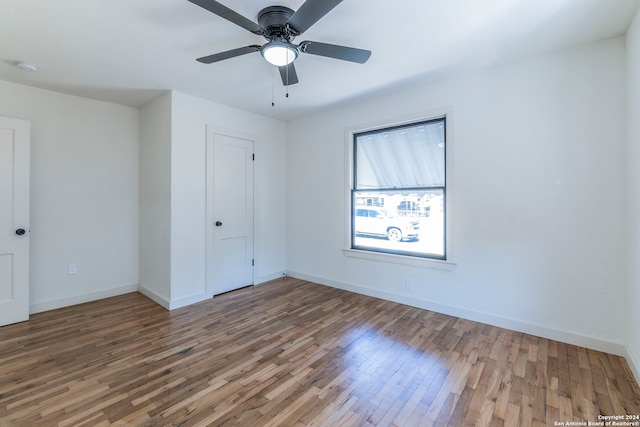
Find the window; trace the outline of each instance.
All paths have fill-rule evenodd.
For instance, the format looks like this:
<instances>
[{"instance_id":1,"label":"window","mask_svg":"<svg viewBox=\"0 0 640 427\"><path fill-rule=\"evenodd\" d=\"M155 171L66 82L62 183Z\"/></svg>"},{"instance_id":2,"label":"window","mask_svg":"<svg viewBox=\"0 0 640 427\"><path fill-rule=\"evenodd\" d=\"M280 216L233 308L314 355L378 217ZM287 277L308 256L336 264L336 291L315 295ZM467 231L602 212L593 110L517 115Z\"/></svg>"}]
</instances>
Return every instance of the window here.
<instances>
[{"instance_id":1,"label":"window","mask_svg":"<svg viewBox=\"0 0 640 427\"><path fill-rule=\"evenodd\" d=\"M356 250L398 255L435 260L448 260L447 236L446 139L446 116L434 119L426 120L385 128L353 133L352 148L351 229L350 248Z\"/></svg>"}]
</instances>

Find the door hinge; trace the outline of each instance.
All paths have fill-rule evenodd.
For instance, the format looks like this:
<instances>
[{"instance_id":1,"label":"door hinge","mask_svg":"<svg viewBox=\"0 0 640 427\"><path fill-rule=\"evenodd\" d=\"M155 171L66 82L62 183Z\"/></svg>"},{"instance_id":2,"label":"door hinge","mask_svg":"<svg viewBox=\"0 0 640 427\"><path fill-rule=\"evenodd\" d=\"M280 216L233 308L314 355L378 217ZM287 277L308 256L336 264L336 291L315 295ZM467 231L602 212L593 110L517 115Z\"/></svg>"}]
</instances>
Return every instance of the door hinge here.
<instances>
[{"instance_id":1,"label":"door hinge","mask_svg":"<svg viewBox=\"0 0 640 427\"><path fill-rule=\"evenodd\" d=\"M255 264L255 259L252 259L252 266L256 265Z\"/></svg>"}]
</instances>

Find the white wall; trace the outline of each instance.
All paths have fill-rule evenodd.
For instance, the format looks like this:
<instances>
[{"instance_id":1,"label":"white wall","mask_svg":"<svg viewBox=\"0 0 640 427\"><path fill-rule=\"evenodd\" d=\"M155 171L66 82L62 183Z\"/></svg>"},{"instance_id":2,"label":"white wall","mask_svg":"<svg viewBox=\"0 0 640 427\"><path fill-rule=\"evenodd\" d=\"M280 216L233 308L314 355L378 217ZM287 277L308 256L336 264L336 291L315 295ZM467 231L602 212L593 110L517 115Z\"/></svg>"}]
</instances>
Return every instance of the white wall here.
<instances>
[{"instance_id":1,"label":"white wall","mask_svg":"<svg viewBox=\"0 0 640 427\"><path fill-rule=\"evenodd\" d=\"M626 326L626 138L625 47L623 38L615 38L452 80L393 91L289 124L288 200L289 212L288 267L291 275L497 325L621 354L629 332ZM457 267L451 272L345 257L343 253L345 225L345 129L373 122L451 105L455 116L454 224ZM414 279L415 291L404 290L404 278Z\"/></svg>"},{"instance_id":2,"label":"white wall","mask_svg":"<svg viewBox=\"0 0 640 427\"><path fill-rule=\"evenodd\" d=\"M173 92L172 103L172 228L171 232L172 252L172 302L179 305L205 292L205 254L206 232L205 209L196 209L196 199L205 200L205 154L206 142L205 133L207 124L256 136L255 193L255 283L261 283L281 276L286 270L286 235L287 231L286 194L286 124L281 121L236 109L178 92Z\"/></svg>"},{"instance_id":3,"label":"white wall","mask_svg":"<svg viewBox=\"0 0 640 427\"><path fill-rule=\"evenodd\" d=\"M629 275L630 291L628 299L629 316L628 320L629 330L629 354L627 358L632 366L637 379L640 379L640 242L640 123L638 119L640 115L640 10L636 15L627 35L627 50L628 66L627 70L628 82L628 92L629 110L627 115L629 130L629 213Z\"/></svg>"},{"instance_id":4,"label":"white wall","mask_svg":"<svg viewBox=\"0 0 640 427\"><path fill-rule=\"evenodd\" d=\"M31 185L31 312L37 312L133 291L139 289L170 309L202 299L204 286L204 210L195 209L195 198L204 198L204 170L205 128L207 124L249 133L258 136L256 170L256 284L281 276L286 270L286 126L283 122L173 92L163 95L140 110L0 81L0 115L30 120L32 124ZM66 270L69 263L77 264L77 274L69 275Z\"/></svg>"},{"instance_id":5,"label":"white wall","mask_svg":"<svg viewBox=\"0 0 640 427\"><path fill-rule=\"evenodd\" d=\"M163 221L151 226L147 233L152 233L154 228L171 234L162 238L162 253L156 251L152 258L159 261L166 258L166 240L170 240L170 258L163 270L152 273L165 277L153 279L166 284L156 288L147 279L147 271L153 268L154 260L141 266L141 287L143 292L170 309L197 302L209 297L206 291L206 210L197 207L197 200L206 201L205 185L206 169L205 153L207 125L242 132L256 137L255 190L255 229L254 233L255 263L254 283L260 283L282 276L286 269L286 240L287 228L286 195L286 172L287 147L286 124L281 121L228 107L178 92L173 92L163 97L161 107L154 105L143 108L142 121L162 128L159 138L163 143L155 148L162 151L156 172L170 179L170 198L167 194L164 181L159 208ZM152 209L146 212L147 203L142 203L142 219L154 214ZM166 227L167 209L170 209L170 229ZM170 125L170 147L166 144L169 121ZM169 147L170 159L164 158ZM149 124L143 123L140 128L147 129ZM142 154L146 155L147 149L143 148ZM170 109L166 104L170 98ZM147 247L145 240L140 244ZM141 200L147 196L141 193ZM146 260L144 253L140 259ZM144 137L148 140L156 137Z\"/></svg>"},{"instance_id":6,"label":"white wall","mask_svg":"<svg viewBox=\"0 0 640 427\"><path fill-rule=\"evenodd\" d=\"M138 109L61 94L7 82L0 80L0 115L30 120L32 126L31 159L31 213L30 296L31 312L37 312L136 290L138 279ZM69 276L67 269L69 263L77 264L77 274Z\"/></svg>"},{"instance_id":7,"label":"white wall","mask_svg":"<svg viewBox=\"0 0 640 427\"><path fill-rule=\"evenodd\" d=\"M171 221L171 93L165 93L140 109L140 132L139 193L140 213L139 217L140 273L139 287L141 292L158 302L166 306L171 299L170 265L171 249L171 241L170 237Z\"/></svg>"}]
</instances>

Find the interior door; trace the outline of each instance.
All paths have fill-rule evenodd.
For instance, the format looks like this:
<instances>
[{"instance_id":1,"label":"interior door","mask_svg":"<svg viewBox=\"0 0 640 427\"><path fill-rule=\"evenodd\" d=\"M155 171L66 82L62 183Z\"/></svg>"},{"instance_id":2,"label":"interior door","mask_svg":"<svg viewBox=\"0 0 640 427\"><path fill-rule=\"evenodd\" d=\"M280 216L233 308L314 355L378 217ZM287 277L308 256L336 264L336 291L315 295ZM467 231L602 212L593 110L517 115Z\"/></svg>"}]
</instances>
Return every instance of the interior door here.
<instances>
[{"instance_id":1,"label":"interior door","mask_svg":"<svg viewBox=\"0 0 640 427\"><path fill-rule=\"evenodd\" d=\"M253 157L254 141L246 136L241 136L228 131L224 132L208 129L207 137L207 291L211 296L253 284L253 193L254 189L253 174Z\"/></svg>"},{"instance_id":2,"label":"interior door","mask_svg":"<svg viewBox=\"0 0 640 427\"><path fill-rule=\"evenodd\" d=\"M29 316L29 188L30 166L30 123L26 121L0 117L0 326L27 320Z\"/></svg>"}]
</instances>

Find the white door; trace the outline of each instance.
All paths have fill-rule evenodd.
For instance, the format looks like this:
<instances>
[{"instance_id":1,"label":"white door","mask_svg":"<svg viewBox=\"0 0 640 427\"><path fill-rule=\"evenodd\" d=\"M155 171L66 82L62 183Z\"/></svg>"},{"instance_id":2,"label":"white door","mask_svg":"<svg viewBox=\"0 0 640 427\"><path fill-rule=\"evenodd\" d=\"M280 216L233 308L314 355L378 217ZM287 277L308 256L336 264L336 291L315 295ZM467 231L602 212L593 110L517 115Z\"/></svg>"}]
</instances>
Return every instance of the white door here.
<instances>
[{"instance_id":1,"label":"white door","mask_svg":"<svg viewBox=\"0 0 640 427\"><path fill-rule=\"evenodd\" d=\"M29 188L30 166L30 123L26 121L0 117L0 326L27 320L29 316Z\"/></svg>"},{"instance_id":2,"label":"white door","mask_svg":"<svg viewBox=\"0 0 640 427\"><path fill-rule=\"evenodd\" d=\"M253 153L254 141L249 138L237 135L227 131L221 132L209 127L207 133L207 252L207 291L211 296L253 284Z\"/></svg>"}]
</instances>

